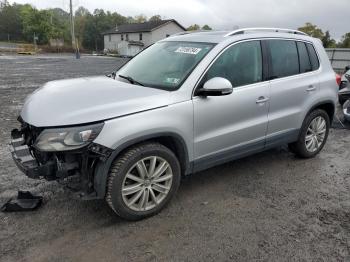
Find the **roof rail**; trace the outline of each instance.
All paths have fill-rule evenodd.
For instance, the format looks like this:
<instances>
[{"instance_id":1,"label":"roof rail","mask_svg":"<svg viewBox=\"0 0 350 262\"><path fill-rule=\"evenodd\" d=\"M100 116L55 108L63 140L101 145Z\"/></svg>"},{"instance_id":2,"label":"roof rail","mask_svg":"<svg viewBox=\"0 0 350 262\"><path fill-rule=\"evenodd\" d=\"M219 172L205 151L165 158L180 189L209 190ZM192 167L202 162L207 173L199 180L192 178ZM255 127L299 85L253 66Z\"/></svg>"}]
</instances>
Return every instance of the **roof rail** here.
<instances>
[{"instance_id":1,"label":"roof rail","mask_svg":"<svg viewBox=\"0 0 350 262\"><path fill-rule=\"evenodd\" d=\"M301 31L297 30L290 29L276 28L241 28L243 29L239 29L232 31L225 35L225 37L231 36L239 34L243 34L248 31L262 31L279 32L283 32L288 33L302 35L306 35L307 37L307 34Z\"/></svg>"},{"instance_id":2,"label":"roof rail","mask_svg":"<svg viewBox=\"0 0 350 262\"><path fill-rule=\"evenodd\" d=\"M193 30L189 31L185 31L173 34L170 36L177 36L190 34L195 33L207 32L211 32L211 30Z\"/></svg>"}]
</instances>

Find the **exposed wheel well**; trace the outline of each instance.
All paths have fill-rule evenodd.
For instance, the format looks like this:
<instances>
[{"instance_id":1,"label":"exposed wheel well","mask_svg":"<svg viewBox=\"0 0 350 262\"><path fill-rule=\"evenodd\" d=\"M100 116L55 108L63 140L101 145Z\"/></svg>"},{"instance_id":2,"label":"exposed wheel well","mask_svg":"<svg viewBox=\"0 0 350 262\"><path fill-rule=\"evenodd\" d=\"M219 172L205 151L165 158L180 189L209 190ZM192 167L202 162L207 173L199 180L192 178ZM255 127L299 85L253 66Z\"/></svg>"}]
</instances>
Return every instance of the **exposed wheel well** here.
<instances>
[{"instance_id":1,"label":"exposed wheel well","mask_svg":"<svg viewBox=\"0 0 350 262\"><path fill-rule=\"evenodd\" d=\"M188 163L188 155L185 149L183 144L175 138L170 136L163 136L165 137L160 137L152 139L154 141L156 141L163 145L167 147L172 151L174 152L180 163L181 169L181 174L185 174L186 172L187 167Z\"/></svg>"},{"instance_id":2,"label":"exposed wheel well","mask_svg":"<svg viewBox=\"0 0 350 262\"><path fill-rule=\"evenodd\" d=\"M130 141L124 144L118 149L112 152L112 153L106 161L107 162L99 162L95 170L94 181L94 188L97 194L96 198L104 198L106 191L106 184L111 165L115 159L121 155L132 146L135 146L149 142L157 142L170 149L175 155L178 159L180 164L182 176L191 172L191 166L189 160L186 144L182 137L176 134L170 133L162 133L151 136L141 137L135 140Z\"/></svg>"},{"instance_id":3,"label":"exposed wheel well","mask_svg":"<svg viewBox=\"0 0 350 262\"><path fill-rule=\"evenodd\" d=\"M335 111L335 107L333 103L329 102L324 102L326 103L322 103L315 106L309 111L309 113L316 109L321 109L327 112L328 115L331 123L332 123Z\"/></svg>"},{"instance_id":4,"label":"exposed wheel well","mask_svg":"<svg viewBox=\"0 0 350 262\"><path fill-rule=\"evenodd\" d=\"M137 146L139 144L143 144L149 142L157 142L167 147L168 148L175 154L179 161L181 168L181 173L182 175L186 174L189 167L189 163L187 150L186 150L184 142L179 138L177 138L173 136L167 135L163 135L165 136L161 136L153 137L137 142L130 144L119 153L118 155L122 154L124 151L133 146Z\"/></svg>"}]
</instances>

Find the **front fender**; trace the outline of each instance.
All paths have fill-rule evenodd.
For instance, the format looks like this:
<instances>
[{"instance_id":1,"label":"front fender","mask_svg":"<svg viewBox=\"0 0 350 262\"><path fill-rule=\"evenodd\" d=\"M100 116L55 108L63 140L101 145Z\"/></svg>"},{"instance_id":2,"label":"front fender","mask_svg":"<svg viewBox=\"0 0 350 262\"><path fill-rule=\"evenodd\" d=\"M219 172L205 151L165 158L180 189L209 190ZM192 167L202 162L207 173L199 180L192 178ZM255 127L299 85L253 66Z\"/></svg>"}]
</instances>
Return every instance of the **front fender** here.
<instances>
[{"instance_id":1,"label":"front fender","mask_svg":"<svg viewBox=\"0 0 350 262\"><path fill-rule=\"evenodd\" d=\"M165 137L174 139L179 145L183 150L183 157L178 160L183 161L184 167L183 172L186 174L191 173L193 168L189 161L188 152L186 148L186 145L182 137L175 133L167 132L161 133L155 133L151 135L139 137L126 142L113 151L110 155L107 160L103 162L101 161L98 163L95 169L94 180L94 188L98 199L104 198L106 193L107 182L109 171L114 160L126 149L133 145L141 143L145 141L154 140Z\"/></svg>"},{"instance_id":2,"label":"front fender","mask_svg":"<svg viewBox=\"0 0 350 262\"><path fill-rule=\"evenodd\" d=\"M112 154L105 163L99 164L96 169L94 185L97 192L100 197L104 197L106 188L106 183L110 167L115 158L124 150L132 145L148 140L163 137L170 137L180 145L184 152L180 154L180 162L185 164L184 173L190 173L191 169L190 164L193 160L193 107L192 100L189 100L164 107L135 114L106 121L101 132L94 142L114 150Z\"/></svg>"}]
</instances>

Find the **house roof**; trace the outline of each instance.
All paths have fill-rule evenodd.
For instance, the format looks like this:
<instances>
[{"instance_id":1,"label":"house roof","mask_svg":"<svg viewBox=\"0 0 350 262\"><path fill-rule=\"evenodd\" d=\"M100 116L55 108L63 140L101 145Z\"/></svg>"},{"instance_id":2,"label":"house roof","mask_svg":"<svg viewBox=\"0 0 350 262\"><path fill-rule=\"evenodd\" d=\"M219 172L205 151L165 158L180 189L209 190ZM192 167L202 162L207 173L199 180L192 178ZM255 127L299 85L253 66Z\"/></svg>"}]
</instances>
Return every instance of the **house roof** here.
<instances>
[{"instance_id":1,"label":"house roof","mask_svg":"<svg viewBox=\"0 0 350 262\"><path fill-rule=\"evenodd\" d=\"M169 19L169 20L149 21L150 22L138 23L132 23L128 24L118 25L116 31L116 28L113 28L105 32L103 32L103 35L112 34L133 33L150 32L164 25L173 22L175 23L186 32L186 29L174 19Z\"/></svg>"}]
</instances>

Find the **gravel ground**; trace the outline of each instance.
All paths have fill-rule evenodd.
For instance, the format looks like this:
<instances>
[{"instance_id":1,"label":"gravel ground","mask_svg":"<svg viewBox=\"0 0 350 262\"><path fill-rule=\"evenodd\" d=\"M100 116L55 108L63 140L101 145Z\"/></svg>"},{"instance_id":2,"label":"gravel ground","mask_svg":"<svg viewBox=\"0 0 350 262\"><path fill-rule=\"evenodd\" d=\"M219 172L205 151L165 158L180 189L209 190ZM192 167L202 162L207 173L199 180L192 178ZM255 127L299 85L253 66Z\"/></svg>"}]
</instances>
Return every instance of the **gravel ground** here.
<instances>
[{"instance_id":1,"label":"gravel ground","mask_svg":"<svg viewBox=\"0 0 350 262\"><path fill-rule=\"evenodd\" d=\"M127 222L116 217L103 200L86 202L71 199L72 194L54 182L37 181L26 178L14 165L7 148L10 130L18 126L16 118L26 96L45 82L50 80L91 75L104 74L124 63L125 59L86 56L77 61L70 56L4 56L0 57L0 204L15 195L18 189L29 190L44 196L44 204L38 211L25 213L0 213L0 261L230 261L350 261L350 149L350 130L332 129L324 150L315 159L303 160L297 159L284 147L275 149L210 169L183 179L178 193L169 206L157 216L138 222Z\"/></svg>"}]
</instances>

